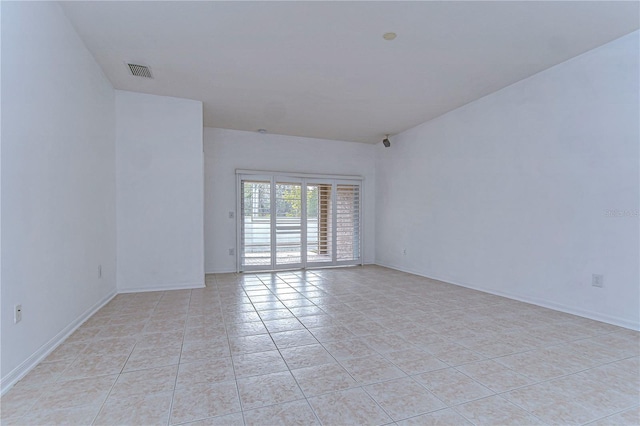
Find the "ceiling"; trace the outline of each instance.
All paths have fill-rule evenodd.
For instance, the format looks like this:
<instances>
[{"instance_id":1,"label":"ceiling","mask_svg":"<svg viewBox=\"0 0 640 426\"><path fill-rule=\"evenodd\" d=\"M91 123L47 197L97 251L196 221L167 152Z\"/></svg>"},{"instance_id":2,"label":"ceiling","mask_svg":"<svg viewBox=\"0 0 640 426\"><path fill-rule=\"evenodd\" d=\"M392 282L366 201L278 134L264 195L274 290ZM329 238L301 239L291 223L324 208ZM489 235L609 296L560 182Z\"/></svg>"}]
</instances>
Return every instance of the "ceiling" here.
<instances>
[{"instance_id":1,"label":"ceiling","mask_svg":"<svg viewBox=\"0 0 640 426\"><path fill-rule=\"evenodd\" d=\"M396 134L639 28L639 3L606 1L442 2L188 2L76 1L62 3L66 14L116 89L193 99L204 101L204 126L251 131L266 129L270 133L370 143L379 143L386 133ZM154 76L152 80L132 76L126 66L127 61L150 66ZM385 32L398 33L394 41L382 39Z\"/></svg>"}]
</instances>

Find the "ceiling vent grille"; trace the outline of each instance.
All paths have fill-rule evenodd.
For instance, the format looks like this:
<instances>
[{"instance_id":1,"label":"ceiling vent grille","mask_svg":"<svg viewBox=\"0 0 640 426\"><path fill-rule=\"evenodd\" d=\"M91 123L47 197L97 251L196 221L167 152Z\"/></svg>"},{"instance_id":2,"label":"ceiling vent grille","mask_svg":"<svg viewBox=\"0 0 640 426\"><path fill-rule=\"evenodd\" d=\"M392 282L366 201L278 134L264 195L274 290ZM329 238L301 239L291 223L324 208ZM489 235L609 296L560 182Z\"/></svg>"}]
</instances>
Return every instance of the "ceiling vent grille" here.
<instances>
[{"instance_id":1,"label":"ceiling vent grille","mask_svg":"<svg viewBox=\"0 0 640 426\"><path fill-rule=\"evenodd\" d=\"M132 75L135 76L147 78L153 78L149 67L142 65L127 63L128 66Z\"/></svg>"}]
</instances>

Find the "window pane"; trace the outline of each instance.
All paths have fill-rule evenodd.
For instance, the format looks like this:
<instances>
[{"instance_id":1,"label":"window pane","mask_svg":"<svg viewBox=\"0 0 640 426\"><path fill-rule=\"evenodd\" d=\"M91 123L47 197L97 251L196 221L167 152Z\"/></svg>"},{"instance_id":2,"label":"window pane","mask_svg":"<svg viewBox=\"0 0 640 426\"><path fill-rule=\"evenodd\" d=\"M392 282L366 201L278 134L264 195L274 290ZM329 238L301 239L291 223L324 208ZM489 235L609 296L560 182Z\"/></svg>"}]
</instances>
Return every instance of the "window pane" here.
<instances>
[{"instance_id":1,"label":"window pane","mask_svg":"<svg viewBox=\"0 0 640 426\"><path fill-rule=\"evenodd\" d=\"M336 219L337 261L358 260L360 257L360 197L358 185L352 185L338 184L336 191Z\"/></svg>"},{"instance_id":2,"label":"window pane","mask_svg":"<svg viewBox=\"0 0 640 426\"><path fill-rule=\"evenodd\" d=\"M267 266L271 266L271 227L270 222L271 200L270 189L271 185L269 181L241 181L242 199L241 246L241 262L243 266L263 265Z\"/></svg>"},{"instance_id":3,"label":"window pane","mask_svg":"<svg viewBox=\"0 0 640 426\"><path fill-rule=\"evenodd\" d=\"M307 262L332 262L333 241L332 232L332 207L331 203L332 193L332 184L323 184L309 183L307 186Z\"/></svg>"},{"instance_id":4,"label":"window pane","mask_svg":"<svg viewBox=\"0 0 640 426\"><path fill-rule=\"evenodd\" d=\"M302 215L302 210L301 183L283 183L278 182L276 185L276 265L298 264L302 261L301 257L302 239L301 233Z\"/></svg>"}]
</instances>

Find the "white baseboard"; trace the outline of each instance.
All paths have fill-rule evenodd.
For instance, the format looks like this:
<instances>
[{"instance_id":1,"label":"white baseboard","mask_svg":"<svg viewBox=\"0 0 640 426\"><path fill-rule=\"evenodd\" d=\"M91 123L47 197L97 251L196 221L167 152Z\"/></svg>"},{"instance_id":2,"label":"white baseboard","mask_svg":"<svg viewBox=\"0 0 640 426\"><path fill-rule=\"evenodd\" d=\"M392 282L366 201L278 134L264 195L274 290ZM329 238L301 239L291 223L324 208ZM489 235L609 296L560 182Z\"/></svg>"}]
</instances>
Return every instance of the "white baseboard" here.
<instances>
[{"instance_id":1,"label":"white baseboard","mask_svg":"<svg viewBox=\"0 0 640 426\"><path fill-rule=\"evenodd\" d=\"M470 284L457 282L447 278L432 276L428 276L423 273L383 262L376 262L377 265L439 281L507 298L566 313L618 326L637 331L640 331L640 322L632 321L627 319L591 311L572 306L561 304L548 300L536 298L528 296L521 296L516 294L488 289Z\"/></svg>"},{"instance_id":2,"label":"white baseboard","mask_svg":"<svg viewBox=\"0 0 640 426\"><path fill-rule=\"evenodd\" d=\"M236 270L234 269L222 269L220 270L208 271L204 273L207 274L221 274L236 273Z\"/></svg>"},{"instance_id":3,"label":"white baseboard","mask_svg":"<svg viewBox=\"0 0 640 426\"><path fill-rule=\"evenodd\" d=\"M0 380L1 384L0 394L3 395L16 383L21 379L44 359L64 341L68 337L89 318L112 299L118 293L114 290L96 303L73 321L55 336L37 350L23 362L15 368Z\"/></svg>"},{"instance_id":4,"label":"white baseboard","mask_svg":"<svg viewBox=\"0 0 640 426\"><path fill-rule=\"evenodd\" d=\"M194 289L205 288L204 276L202 281L182 283L162 285L160 286L144 287L118 288L118 294L131 293L149 292L160 291L177 290Z\"/></svg>"}]
</instances>

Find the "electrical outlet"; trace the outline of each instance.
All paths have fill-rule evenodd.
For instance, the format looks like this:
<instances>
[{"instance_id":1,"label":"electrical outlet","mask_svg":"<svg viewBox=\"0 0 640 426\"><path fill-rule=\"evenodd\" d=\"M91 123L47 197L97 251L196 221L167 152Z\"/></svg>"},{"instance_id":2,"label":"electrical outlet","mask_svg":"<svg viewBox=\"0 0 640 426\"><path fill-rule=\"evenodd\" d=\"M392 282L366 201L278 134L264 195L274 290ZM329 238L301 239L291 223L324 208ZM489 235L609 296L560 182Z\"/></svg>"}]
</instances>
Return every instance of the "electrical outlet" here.
<instances>
[{"instance_id":1,"label":"electrical outlet","mask_svg":"<svg viewBox=\"0 0 640 426\"><path fill-rule=\"evenodd\" d=\"M592 277L592 286L602 288L604 285L603 279L603 275L597 274L593 274Z\"/></svg>"},{"instance_id":2,"label":"electrical outlet","mask_svg":"<svg viewBox=\"0 0 640 426\"><path fill-rule=\"evenodd\" d=\"M233 211L229 211L228 215L229 219L233 219L235 217L235 213Z\"/></svg>"},{"instance_id":3,"label":"electrical outlet","mask_svg":"<svg viewBox=\"0 0 640 426\"><path fill-rule=\"evenodd\" d=\"M98 265L98 278L102 278L102 266L100 265Z\"/></svg>"},{"instance_id":4,"label":"electrical outlet","mask_svg":"<svg viewBox=\"0 0 640 426\"><path fill-rule=\"evenodd\" d=\"M233 248L229 248L228 252L230 256L236 255L235 254L235 249Z\"/></svg>"},{"instance_id":5,"label":"electrical outlet","mask_svg":"<svg viewBox=\"0 0 640 426\"><path fill-rule=\"evenodd\" d=\"M22 320L22 308L21 304L18 304L14 306L14 323L16 324Z\"/></svg>"}]
</instances>

